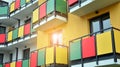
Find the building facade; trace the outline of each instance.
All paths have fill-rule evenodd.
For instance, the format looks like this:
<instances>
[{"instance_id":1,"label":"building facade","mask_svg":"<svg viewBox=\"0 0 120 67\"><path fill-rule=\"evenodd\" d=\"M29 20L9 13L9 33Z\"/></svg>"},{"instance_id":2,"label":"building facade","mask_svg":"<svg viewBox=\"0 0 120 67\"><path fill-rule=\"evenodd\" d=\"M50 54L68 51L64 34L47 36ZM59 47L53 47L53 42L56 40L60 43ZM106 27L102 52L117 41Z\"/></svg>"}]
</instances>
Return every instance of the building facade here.
<instances>
[{"instance_id":1,"label":"building facade","mask_svg":"<svg viewBox=\"0 0 120 67\"><path fill-rule=\"evenodd\" d=\"M8 0L1 0L0 3L0 67L120 67L120 35L120 0Z\"/></svg>"}]
</instances>

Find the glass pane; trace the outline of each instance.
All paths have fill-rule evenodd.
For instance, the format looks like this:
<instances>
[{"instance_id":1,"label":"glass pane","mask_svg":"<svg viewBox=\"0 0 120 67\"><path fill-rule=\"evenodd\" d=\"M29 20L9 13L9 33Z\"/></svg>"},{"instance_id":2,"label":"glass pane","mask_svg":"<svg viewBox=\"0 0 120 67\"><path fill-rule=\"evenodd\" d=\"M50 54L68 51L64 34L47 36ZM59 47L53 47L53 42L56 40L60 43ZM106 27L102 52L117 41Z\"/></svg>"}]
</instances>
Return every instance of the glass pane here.
<instances>
[{"instance_id":1,"label":"glass pane","mask_svg":"<svg viewBox=\"0 0 120 67\"><path fill-rule=\"evenodd\" d=\"M108 19L103 20L103 29L106 29L111 27L110 21L109 17Z\"/></svg>"},{"instance_id":2,"label":"glass pane","mask_svg":"<svg viewBox=\"0 0 120 67\"><path fill-rule=\"evenodd\" d=\"M92 29L93 27L92 32L94 32L100 31L100 24L98 20L96 20L92 22Z\"/></svg>"}]
</instances>

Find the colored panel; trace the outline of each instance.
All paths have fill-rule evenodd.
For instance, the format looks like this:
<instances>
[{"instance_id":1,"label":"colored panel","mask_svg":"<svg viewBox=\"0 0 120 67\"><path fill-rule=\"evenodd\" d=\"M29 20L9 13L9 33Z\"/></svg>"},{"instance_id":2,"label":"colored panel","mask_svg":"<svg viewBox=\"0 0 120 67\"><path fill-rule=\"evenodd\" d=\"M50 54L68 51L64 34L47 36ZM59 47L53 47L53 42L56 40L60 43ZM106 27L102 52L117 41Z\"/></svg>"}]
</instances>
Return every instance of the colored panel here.
<instances>
[{"instance_id":1,"label":"colored panel","mask_svg":"<svg viewBox=\"0 0 120 67\"><path fill-rule=\"evenodd\" d=\"M30 34L31 27L29 26L31 26L30 23L26 23L28 24L25 24L24 29L24 35L26 35Z\"/></svg>"},{"instance_id":2,"label":"colored panel","mask_svg":"<svg viewBox=\"0 0 120 67\"><path fill-rule=\"evenodd\" d=\"M16 67L22 67L22 61L17 61L16 63Z\"/></svg>"},{"instance_id":3,"label":"colored panel","mask_svg":"<svg viewBox=\"0 0 120 67\"><path fill-rule=\"evenodd\" d=\"M56 1L52 0L48 0L47 3L47 14L49 14L55 10L54 5L55 7L54 2Z\"/></svg>"},{"instance_id":4,"label":"colored panel","mask_svg":"<svg viewBox=\"0 0 120 67\"><path fill-rule=\"evenodd\" d=\"M33 12L32 23L36 23L39 19L39 8L35 9Z\"/></svg>"},{"instance_id":5,"label":"colored panel","mask_svg":"<svg viewBox=\"0 0 120 67\"><path fill-rule=\"evenodd\" d=\"M20 0L20 6L22 7L26 4L26 0Z\"/></svg>"},{"instance_id":6,"label":"colored panel","mask_svg":"<svg viewBox=\"0 0 120 67\"><path fill-rule=\"evenodd\" d=\"M23 37L24 30L24 26L20 26L22 27L19 27L18 33L18 37Z\"/></svg>"},{"instance_id":7,"label":"colored panel","mask_svg":"<svg viewBox=\"0 0 120 67\"><path fill-rule=\"evenodd\" d=\"M120 31L116 30L114 30L115 42L115 46L117 54L118 53L120 53Z\"/></svg>"},{"instance_id":8,"label":"colored panel","mask_svg":"<svg viewBox=\"0 0 120 67\"><path fill-rule=\"evenodd\" d=\"M51 48L47 48L46 51L46 64L50 64L54 63L54 47L49 47Z\"/></svg>"},{"instance_id":9,"label":"colored panel","mask_svg":"<svg viewBox=\"0 0 120 67\"><path fill-rule=\"evenodd\" d=\"M13 40L17 38L18 36L18 29L17 27L14 31L13 29L13 35L12 36Z\"/></svg>"},{"instance_id":10,"label":"colored panel","mask_svg":"<svg viewBox=\"0 0 120 67\"><path fill-rule=\"evenodd\" d=\"M8 13L8 6L3 6L5 7L0 7L0 15L7 15Z\"/></svg>"},{"instance_id":11,"label":"colored panel","mask_svg":"<svg viewBox=\"0 0 120 67\"><path fill-rule=\"evenodd\" d=\"M0 43L4 43L5 41L5 39L6 35L4 34L0 34Z\"/></svg>"},{"instance_id":12,"label":"colored panel","mask_svg":"<svg viewBox=\"0 0 120 67\"><path fill-rule=\"evenodd\" d=\"M22 67L29 67L29 60L23 60L22 65Z\"/></svg>"},{"instance_id":13,"label":"colored panel","mask_svg":"<svg viewBox=\"0 0 120 67\"><path fill-rule=\"evenodd\" d=\"M3 67L2 63L1 65L0 63L0 67Z\"/></svg>"},{"instance_id":14,"label":"colored panel","mask_svg":"<svg viewBox=\"0 0 120 67\"><path fill-rule=\"evenodd\" d=\"M15 9L19 9L20 7L20 0L15 0Z\"/></svg>"},{"instance_id":15,"label":"colored panel","mask_svg":"<svg viewBox=\"0 0 120 67\"><path fill-rule=\"evenodd\" d=\"M10 12L13 12L15 9L15 2L13 2L12 4L11 2L10 8Z\"/></svg>"},{"instance_id":16,"label":"colored panel","mask_svg":"<svg viewBox=\"0 0 120 67\"><path fill-rule=\"evenodd\" d=\"M10 64L8 63L4 65L6 66L4 67L10 67Z\"/></svg>"},{"instance_id":17,"label":"colored panel","mask_svg":"<svg viewBox=\"0 0 120 67\"><path fill-rule=\"evenodd\" d=\"M75 41L77 42L72 42L70 45L70 60L76 60L81 59L81 45L80 41ZM76 56L76 54L77 54L77 55Z\"/></svg>"},{"instance_id":18,"label":"colored panel","mask_svg":"<svg viewBox=\"0 0 120 67\"><path fill-rule=\"evenodd\" d=\"M90 37L89 37L82 40L82 52L83 58L86 58L95 56L95 43L94 36Z\"/></svg>"},{"instance_id":19,"label":"colored panel","mask_svg":"<svg viewBox=\"0 0 120 67\"><path fill-rule=\"evenodd\" d=\"M31 52L30 61L30 67L37 67L37 51L36 51L32 53Z\"/></svg>"},{"instance_id":20,"label":"colored panel","mask_svg":"<svg viewBox=\"0 0 120 67\"><path fill-rule=\"evenodd\" d=\"M10 63L10 67L16 67L15 64L15 62L11 62L13 63Z\"/></svg>"},{"instance_id":21,"label":"colored panel","mask_svg":"<svg viewBox=\"0 0 120 67\"><path fill-rule=\"evenodd\" d=\"M99 34L95 37L97 37L97 54L99 55L108 54L106 53L111 53L112 51L112 44L111 40L112 42L111 36L111 32L109 31L101 34Z\"/></svg>"},{"instance_id":22,"label":"colored panel","mask_svg":"<svg viewBox=\"0 0 120 67\"><path fill-rule=\"evenodd\" d=\"M41 5L40 8L40 14L39 17L40 15L40 19L46 16L46 3L45 3Z\"/></svg>"},{"instance_id":23,"label":"colored panel","mask_svg":"<svg viewBox=\"0 0 120 67\"><path fill-rule=\"evenodd\" d=\"M38 66L44 65L45 63L45 49L42 49L38 51Z\"/></svg>"},{"instance_id":24,"label":"colored panel","mask_svg":"<svg viewBox=\"0 0 120 67\"><path fill-rule=\"evenodd\" d=\"M68 5L70 6L76 3L77 2L79 1L77 0L68 0Z\"/></svg>"},{"instance_id":25,"label":"colored panel","mask_svg":"<svg viewBox=\"0 0 120 67\"><path fill-rule=\"evenodd\" d=\"M56 63L63 64L67 64L68 60L67 62L68 59L67 58L67 48L65 47L56 47Z\"/></svg>"},{"instance_id":26,"label":"colored panel","mask_svg":"<svg viewBox=\"0 0 120 67\"><path fill-rule=\"evenodd\" d=\"M12 35L13 31L9 32L8 33L8 41L11 41L12 39Z\"/></svg>"},{"instance_id":27,"label":"colored panel","mask_svg":"<svg viewBox=\"0 0 120 67\"><path fill-rule=\"evenodd\" d=\"M26 0L26 3L29 3L30 1L31 0Z\"/></svg>"},{"instance_id":28,"label":"colored panel","mask_svg":"<svg viewBox=\"0 0 120 67\"><path fill-rule=\"evenodd\" d=\"M46 0L39 0L38 2L38 6L39 5L43 4Z\"/></svg>"},{"instance_id":29,"label":"colored panel","mask_svg":"<svg viewBox=\"0 0 120 67\"><path fill-rule=\"evenodd\" d=\"M66 14L67 10L67 4L66 0L56 0L56 11Z\"/></svg>"}]
</instances>

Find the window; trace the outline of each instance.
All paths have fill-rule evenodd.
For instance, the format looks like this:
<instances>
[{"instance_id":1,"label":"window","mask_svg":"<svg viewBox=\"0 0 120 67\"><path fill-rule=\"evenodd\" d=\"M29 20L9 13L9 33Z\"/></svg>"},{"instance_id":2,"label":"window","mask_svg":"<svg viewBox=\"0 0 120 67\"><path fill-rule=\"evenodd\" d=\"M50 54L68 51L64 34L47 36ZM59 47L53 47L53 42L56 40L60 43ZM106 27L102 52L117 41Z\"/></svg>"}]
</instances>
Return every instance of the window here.
<instances>
[{"instance_id":1,"label":"window","mask_svg":"<svg viewBox=\"0 0 120 67\"><path fill-rule=\"evenodd\" d=\"M52 44L62 45L63 39L62 41L63 38L62 31L58 31L58 32L53 33L51 39L52 37L51 41L52 39Z\"/></svg>"},{"instance_id":2,"label":"window","mask_svg":"<svg viewBox=\"0 0 120 67\"><path fill-rule=\"evenodd\" d=\"M12 62L12 60L13 54L11 52L10 57L10 62Z\"/></svg>"},{"instance_id":3,"label":"window","mask_svg":"<svg viewBox=\"0 0 120 67\"><path fill-rule=\"evenodd\" d=\"M4 63L3 62L3 58L4 54L1 53L0 56L0 64Z\"/></svg>"},{"instance_id":4,"label":"window","mask_svg":"<svg viewBox=\"0 0 120 67\"><path fill-rule=\"evenodd\" d=\"M97 32L104 29L110 28L111 27L110 20L109 13L102 15L98 17L94 18L90 20L90 30L91 28L90 32L92 33ZM102 32L104 32L103 30ZM107 30L105 30L105 31L106 31Z\"/></svg>"},{"instance_id":5,"label":"window","mask_svg":"<svg viewBox=\"0 0 120 67\"><path fill-rule=\"evenodd\" d=\"M26 60L24 59L29 59L30 49L30 48L23 50L23 59Z\"/></svg>"},{"instance_id":6,"label":"window","mask_svg":"<svg viewBox=\"0 0 120 67\"><path fill-rule=\"evenodd\" d=\"M1 26L0 27L0 34L2 34L6 32L6 28Z\"/></svg>"}]
</instances>

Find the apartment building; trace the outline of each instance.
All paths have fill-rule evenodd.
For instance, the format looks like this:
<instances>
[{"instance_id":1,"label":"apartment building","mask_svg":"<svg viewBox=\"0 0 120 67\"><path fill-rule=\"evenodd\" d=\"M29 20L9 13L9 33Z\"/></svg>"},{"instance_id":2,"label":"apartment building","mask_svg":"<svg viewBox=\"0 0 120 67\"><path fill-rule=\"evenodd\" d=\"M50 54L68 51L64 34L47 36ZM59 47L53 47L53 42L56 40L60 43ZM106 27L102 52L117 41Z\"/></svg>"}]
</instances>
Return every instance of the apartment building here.
<instances>
[{"instance_id":1,"label":"apartment building","mask_svg":"<svg viewBox=\"0 0 120 67\"><path fill-rule=\"evenodd\" d=\"M0 67L120 67L120 35L120 0L0 0Z\"/></svg>"}]
</instances>

